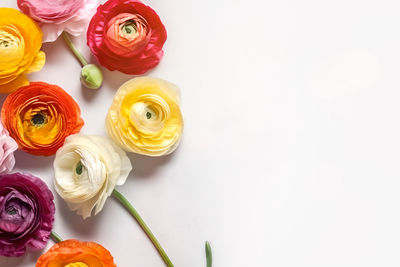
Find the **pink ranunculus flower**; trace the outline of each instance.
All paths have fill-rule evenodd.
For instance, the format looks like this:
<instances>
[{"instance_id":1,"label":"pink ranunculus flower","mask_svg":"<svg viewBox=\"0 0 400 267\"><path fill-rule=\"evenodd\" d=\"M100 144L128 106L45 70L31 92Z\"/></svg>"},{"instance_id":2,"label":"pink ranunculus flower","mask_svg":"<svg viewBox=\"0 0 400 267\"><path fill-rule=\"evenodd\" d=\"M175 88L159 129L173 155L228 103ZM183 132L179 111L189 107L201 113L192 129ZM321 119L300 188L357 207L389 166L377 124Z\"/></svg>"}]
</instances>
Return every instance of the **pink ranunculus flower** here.
<instances>
[{"instance_id":1,"label":"pink ranunculus flower","mask_svg":"<svg viewBox=\"0 0 400 267\"><path fill-rule=\"evenodd\" d=\"M10 137L8 131L4 128L2 124L0 122L0 173L6 172L10 172L13 168L15 164L14 151L18 150L18 145L14 139Z\"/></svg>"},{"instance_id":2,"label":"pink ranunculus flower","mask_svg":"<svg viewBox=\"0 0 400 267\"><path fill-rule=\"evenodd\" d=\"M65 31L76 37L86 30L88 24L98 5L98 0L17 0L18 6L22 12L38 22L43 32L43 42L51 42L56 40L60 36L63 31Z\"/></svg>"}]
</instances>

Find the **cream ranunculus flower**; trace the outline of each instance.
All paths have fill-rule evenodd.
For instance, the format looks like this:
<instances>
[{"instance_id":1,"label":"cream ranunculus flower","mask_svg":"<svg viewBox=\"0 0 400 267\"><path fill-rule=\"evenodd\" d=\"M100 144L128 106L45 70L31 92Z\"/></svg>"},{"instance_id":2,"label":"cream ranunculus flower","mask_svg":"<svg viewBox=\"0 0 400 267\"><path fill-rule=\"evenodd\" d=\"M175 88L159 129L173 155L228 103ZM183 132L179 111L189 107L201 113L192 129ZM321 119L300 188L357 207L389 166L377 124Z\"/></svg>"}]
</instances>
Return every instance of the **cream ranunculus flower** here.
<instances>
[{"instance_id":1,"label":"cream ranunculus flower","mask_svg":"<svg viewBox=\"0 0 400 267\"><path fill-rule=\"evenodd\" d=\"M120 87L115 96L106 119L106 124L108 132L111 138L126 151L152 156L159 156L168 154L174 151L178 145L181 138L183 127L183 121L179 105L180 99L179 88L165 80L147 77L139 77L128 81Z\"/></svg>"},{"instance_id":2,"label":"cream ranunculus flower","mask_svg":"<svg viewBox=\"0 0 400 267\"><path fill-rule=\"evenodd\" d=\"M69 136L62 147L57 151L54 163L55 177L55 188L58 193L67 203L70 209L75 211L84 218L90 217L93 209L95 216L103 207L106 200L112 193L116 185L123 185L132 168L130 161L125 152L114 144L111 140L100 136L78 134Z\"/></svg>"}]
</instances>

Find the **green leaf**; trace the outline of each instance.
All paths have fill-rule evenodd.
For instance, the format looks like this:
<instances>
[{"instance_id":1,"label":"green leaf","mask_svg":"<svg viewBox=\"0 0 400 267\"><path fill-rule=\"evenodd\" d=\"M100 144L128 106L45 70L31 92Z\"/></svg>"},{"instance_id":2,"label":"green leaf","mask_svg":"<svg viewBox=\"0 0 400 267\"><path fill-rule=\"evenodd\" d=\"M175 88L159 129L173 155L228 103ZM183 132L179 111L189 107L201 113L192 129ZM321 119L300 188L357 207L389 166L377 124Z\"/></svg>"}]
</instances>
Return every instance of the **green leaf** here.
<instances>
[{"instance_id":1,"label":"green leaf","mask_svg":"<svg viewBox=\"0 0 400 267\"><path fill-rule=\"evenodd\" d=\"M207 263L207 267L212 267L212 252L210 244L208 241L206 241L205 246L206 255Z\"/></svg>"}]
</instances>

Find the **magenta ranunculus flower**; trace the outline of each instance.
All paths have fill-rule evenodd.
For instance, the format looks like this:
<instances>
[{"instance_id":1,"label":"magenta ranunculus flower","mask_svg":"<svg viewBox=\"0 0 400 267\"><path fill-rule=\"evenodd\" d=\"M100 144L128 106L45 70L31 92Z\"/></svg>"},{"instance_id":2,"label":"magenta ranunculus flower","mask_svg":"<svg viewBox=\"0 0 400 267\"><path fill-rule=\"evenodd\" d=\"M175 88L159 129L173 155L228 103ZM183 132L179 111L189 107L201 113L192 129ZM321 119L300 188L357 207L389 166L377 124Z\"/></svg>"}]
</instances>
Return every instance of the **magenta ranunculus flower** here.
<instances>
[{"instance_id":1,"label":"magenta ranunculus flower","mask_svg":"<svg viewBox=\"0 0 400 267\"><path fill-rule=\"evenodd\" d=\"M8 131L4 128L2 124L0 122L0 173L4 172L8 172L12 170L15 164L14 151L18 150L18 145L14 139L10 137Z\"/></svg>"},{"instance_id":2,"label":"magenta ranunculus flower","mask_svg":"<svg viewBox=\"0 0 400 267\"><path fill-rule=\"evenodd\" d=\"M43 32L43 42L50 42L55 41L62 32L65 31L75 36L79 35L86 29L90 19L96 9L98 4L98 0L17 0L18 6L22 12L38 22Z\"/></svg>"},{"instance_id":3,"label":"magenta ranunculus flower","mask_svg":"<svg viewBox=\"0 0 400 267\"><path fill-rule=\"evenodd\" d=\"M0 255L4 256L17 257L23 255L28 247L35 249L41 249L45 247L50 237L54 220L55 206L53 200L54 198L52 193L44 182L40 179L28 173L14 173L12 174L0 174Z\"/></svg>"}]
</instances>

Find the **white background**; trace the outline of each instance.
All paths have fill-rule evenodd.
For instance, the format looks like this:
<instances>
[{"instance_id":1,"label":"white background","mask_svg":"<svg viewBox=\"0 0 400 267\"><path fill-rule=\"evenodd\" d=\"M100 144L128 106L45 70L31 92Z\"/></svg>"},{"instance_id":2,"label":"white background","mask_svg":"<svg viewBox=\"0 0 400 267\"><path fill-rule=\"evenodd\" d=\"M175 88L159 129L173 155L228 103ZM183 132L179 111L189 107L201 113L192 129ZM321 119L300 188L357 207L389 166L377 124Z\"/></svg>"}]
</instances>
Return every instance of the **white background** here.
<instances>
[{"instance_id":1,"label":"white background","mask_svg":"<svg viewBox=\"0 0 400 267\"><path fill-rule=\"evenodd\" d=\"M164 60L147 75L168 79L182 89L182 109L185 121L184 138L178 150L169 157L152 158L130 154L134 169L125 185L119 188L132 202L155 233L177 267L205 267L204 241L209 240L213 248L215 267L259 267L400 266L400 232L400 128L399 124L400 104L400 5L398 1L339 0L333 1L309 0L201 0L148 0L148 4L158 12L168 31ZM164 264L133 218L111 197L100 214L85 221L68 210L64 202L56 195L56 212L55 230L65 238L74 238L99 242L111 251L119 267L156 267ZM43 70L30 76L31 81L43 81L59 85L72 95L80 105L85 123L82 133L106 135L104 121L107 110L118 87L133 76L104 70L105 84L99 91L81 89L79 78L80 66L61 40L42 46L47 55L47 62ZM16 152L17 170L29 171L47 181L52 189L52 157L35 157L22 152ZM0 266L32 266L40 253L30 253L19 259L0 258ZM87 57L89 53L83 36L74 40ZM3 0L1 6L16 6L15 1Z\"/></svg>"}]
</instances>

